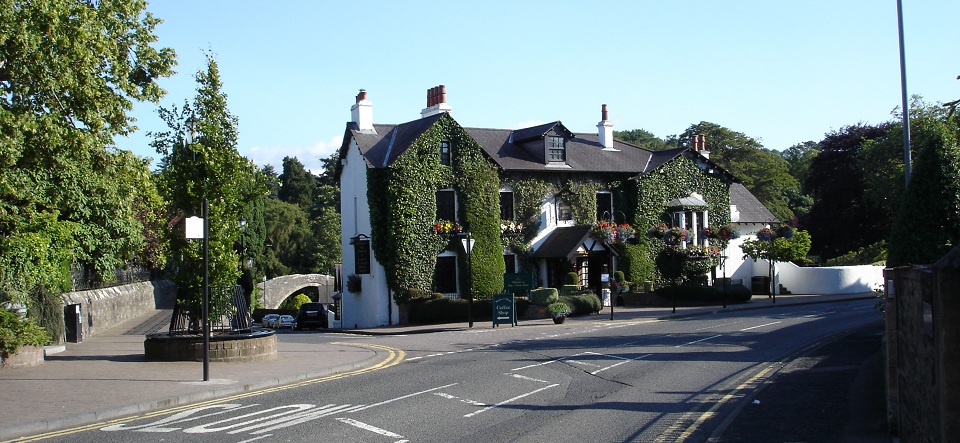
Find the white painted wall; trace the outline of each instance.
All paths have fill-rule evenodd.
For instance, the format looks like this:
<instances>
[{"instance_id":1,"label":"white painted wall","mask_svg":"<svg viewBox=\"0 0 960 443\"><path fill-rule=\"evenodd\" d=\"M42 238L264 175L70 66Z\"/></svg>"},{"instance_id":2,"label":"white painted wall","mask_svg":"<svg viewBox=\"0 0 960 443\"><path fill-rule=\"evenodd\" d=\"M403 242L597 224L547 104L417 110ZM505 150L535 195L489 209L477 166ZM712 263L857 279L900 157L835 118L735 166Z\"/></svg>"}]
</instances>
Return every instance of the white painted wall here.
<instances>
[{"instance_id":1,"label":"white painted wall","mask_svg":"<svg viewBox=\"0 0 960 443\"><path fill-rule=\"evenodd\" d=\"M816 267L801 267L789 262L776 264L777 276L781 284L793 294L849 294L871 292L883 285L883 266L862 265L858 266Z\"/></svg>"},{"instance_id":2,"label":"white painted wall","mask_svg":"<svg viewBox=\"0 0 960 443\"><path fill-rule=\"evenodd\" d=\"M341 242L344 279L355 272L355 260L354 247L350 243L350 239L360 234L371 236L370 213L367 197L367 167L355 142L351 140L351 144L346 154L340 181L341 187ZM384 269L371 251L371 274L362 275L361 292L356 294L344 290L342 301L342 325L346 328L360 328L387 325L391 319L388 309L393 309L392 321L396 323L399 315L396 306L388 292Z\"/></svg>"}]
</instances>

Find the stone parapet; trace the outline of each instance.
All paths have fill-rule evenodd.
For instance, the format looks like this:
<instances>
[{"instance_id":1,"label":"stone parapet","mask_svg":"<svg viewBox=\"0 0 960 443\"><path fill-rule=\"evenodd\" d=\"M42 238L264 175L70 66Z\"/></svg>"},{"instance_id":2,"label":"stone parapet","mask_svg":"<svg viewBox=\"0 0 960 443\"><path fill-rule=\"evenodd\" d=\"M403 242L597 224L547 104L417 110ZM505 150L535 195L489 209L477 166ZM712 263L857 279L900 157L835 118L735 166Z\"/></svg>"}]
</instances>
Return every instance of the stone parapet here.
<instances>
[{"instance_id":1,"label":"stone parapet","mask_svg":"<svg viewBox=\"0 0 960 443\"><path fill-rule=\"evenodd\" d=\"M251 362L275 360L277 356L277 338L273 331L263 331L250 334L212 337L210 341L209 360L215 362ZM145 358L149 361L203 361L203 341L201 336L172 336L168 334L150 334L144 341Z\"/></svg>"}]
</instances>

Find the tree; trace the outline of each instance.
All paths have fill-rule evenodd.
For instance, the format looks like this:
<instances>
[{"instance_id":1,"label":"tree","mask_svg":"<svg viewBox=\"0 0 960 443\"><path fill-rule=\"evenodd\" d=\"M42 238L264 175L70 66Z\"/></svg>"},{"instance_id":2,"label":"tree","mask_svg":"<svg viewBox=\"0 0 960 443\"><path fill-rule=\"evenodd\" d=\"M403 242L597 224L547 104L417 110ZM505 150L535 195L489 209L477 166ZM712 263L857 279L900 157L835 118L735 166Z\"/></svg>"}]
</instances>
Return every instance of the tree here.
<instances>
[{"instance_id":1,"label":"tree","mask_svg":"<svg viewBox=\"0 0 960 443\"><path fill-rule=\"evenodd\" d=\"M777 262L795 261L804 259L811 248L811 238L808 232L784 226L775 231L765 228L760 233L757 239L745 240L741 247L744 253L744 258L748 257L754 260L766 260L769 264L768 274L771 284L771 294L775 293L773 289L775 268Z\"/></svg>"},{"instance_id":2,"label":"tree","mask_svg":"<svg viewBox=\"0 0 960 443\"><path fill-rule=\"evenodd\" d=\"M237 119L229 112L216 61L208 54L206 70L200 70L196 75L197 93L192 103L186 103L183 108L161 109L160 114L171 131L153 134L155 138L152 144L164 158L158 179L162 193L170 203L173 211L186 216L199 215L203 199L209 199L209 226L210 286L230 286L236 284L240 275L240 255L236 249L242 239L238 220L245 216L249 223L252 217L243 212L251 202L266 195L265 180L256 166L237 152ZM200 242L190 242L179 232L171 233L172 261L176 270L170 278L181 288L199 288L202 282L202 252ZM189 141L183 136L190 118L196 121L196 135Z\"/></svg>"},{"instance_id":3,"label":"tree","mask_svg":"<svg viewBox=\"0 0 960 443\"><path fill-rule=\"evenodd\" d=\"M129 134L134 128L132 119L126 115L134 100L157 102L164 93L155 80L172 75L176 61L173 49L155 49L154 28L160 21L146 11L146 1L110 0L97 1L61 0L36 1L0 0L0 197L0 299L12 298L25 303L30 293L59 302L56 295L70 287L69 268L76 260L93 266L96 280L111 280L114 268L135 261L154 261L162 245L142 239L146 225L156 222L156 197L142 179L147 171L143 161L112 147L114 136ZM62 320L58 325L44 324L58 339L55 329L62 329Z\"/></svg>"},{"instance_id":4,"label":"tree","mask_svg":"<svg viewBox=\"0 0 960 443\"><path fill-rule=\"evenodd\" d=\"M954 117L943 118L942 112L937 113L929 112L911 116L911 146L917 153L910 179L894 219L889 242L887 266L922 265L933 263L948 252L954 246L960 244L960 147L958 143L959 128Z\"/></svg>"},{"instance_id":5,"label":"tree","mask_svg":"<svg viewBox=\"0 0 960 443\"><path fill-rule=\"evenodd\" d=\"M794 177L800 184L804 183L808 175L810 165L813 160L819 153L821 149L818 143L811 141L793 145L780 153L781 157L787 162L790 175Z\"/></svg>"},{"instance_id":6,"label":"tree","mask_svg":"<svg viewBox=\"0 0 960 443\"><path fill-rule=\"evenodd\" d=\"M284 157L283 162L283 170L279 177L280 185L277 196L282 201L294 204L308 211L314 205L313 201L316 193L317 183L317 178L309 171L304 166L296 157Z\"/></svg>"},{"instance_id":7,"label":"tree","mask_svg":"<svg viewBox=\"0 0 960 443\"><path fill-rule=\"evenodd\" d=\"M678 141L681 146L689 146L689 140L694 135L700 134L706 136L706 147L710 154L710 159L741 180L745 187L753 194L779 219L788 221L793 219L794 213L790 206L791 196L797 194L800 188L800 183L790 175L787 162L777 152L764 149L760 142L751 137L710 122L701 122L687 128L680 136Z\"/></svg>"},{"instance_id":8,"label":"tree","mask_svg":"<svg viewBox=\"0 0 960 443\"><path fill-rule=\"evenodd\" d=\"M862 196L865 185L864 171L861 165L861 151L867 141L885 136L891 127L890 122L873 126L859 124L828 133L820 143L821 152L811 161L806 181L803 186L804 192L813 198L814 203L807 215L800 219L800 226L808 230L814 240L812 249L824 260L838 256L884 239L888 231L884 207L872 204Z\"/></svg>"},{"instance_id":9,"label":"tree","mask_svg":"<svg viewBox=\"0 0 960 443\"><path fill-rule=\"evenodd\" d=\"M651 133L643 129L634 129L636 130L620 131L614 131L614 137L619 140L647 149L655 151L665 150L669 148L666 144L664 140L657 137Z\"/></svg>"}]
</instances>

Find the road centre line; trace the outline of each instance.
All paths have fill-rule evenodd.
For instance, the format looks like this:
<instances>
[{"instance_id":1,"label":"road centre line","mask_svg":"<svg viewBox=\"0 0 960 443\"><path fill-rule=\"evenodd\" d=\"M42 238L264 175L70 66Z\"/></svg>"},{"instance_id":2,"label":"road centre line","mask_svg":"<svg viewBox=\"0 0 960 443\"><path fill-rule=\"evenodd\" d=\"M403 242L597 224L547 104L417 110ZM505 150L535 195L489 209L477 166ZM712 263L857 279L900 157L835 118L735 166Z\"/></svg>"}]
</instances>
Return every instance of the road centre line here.
<instances>
[{"instance_id":1,"label":"road centre line","mask_svg":"<svg viewBox=\"0 0 960 443\"><path fill-rule=\"evenodd\" d=\"M458 383L449 384L433 388L398 397L388 400L358 408L350 412L355 412L360 411L374 407L383 405L419 395L450 387L457 385Z\"/></svg>"},{"instance_id":2,"label":"road centre line","mask_svg":"<svg viewBox=\"0 0 960 443\"><path fill-rule=\"evenodd\" d=\"M780 323L782 323L782 321L775 321L777 322L773 322L759 325L746 328L740 330L740 332L742 332L754 329L772 325Z\"/></svg>"},{"instance_id":3,"label":"road centre line","mask_svg":"<svg viewBox=\"0 0 960 443\"><path fill-rule=\"evenodd\" d=\"M520 379L538 382L543 383L551 383L550 381L542 380L526 376L519 374L514 374L506 373L505 375Z\"/></svg>"},{"instance_id":4,"label":"road centre line","mask_svg":"<svg viewBox=\"0 0 960 443\"><path fill-rule=\"evenodd\" d=\"M704 338L686 343L680 345L676 345L677 348L709 340L723 336L720 334Z\"/></svg>"},{"instance_id":5,"label":"road centre line","mask_svg":"<svg viewBox=\"0 0 960 443\"><path fill-rule=\"evenodd\" d=\"M471 413L463 415L464 418L470 418L482 413L510 403L520 399L540 392L553 387L559 386L559 384L551 384L551 385L543 387L527 393L519 395L490 406L483 408Z\"/></svg>"}]
</instances>

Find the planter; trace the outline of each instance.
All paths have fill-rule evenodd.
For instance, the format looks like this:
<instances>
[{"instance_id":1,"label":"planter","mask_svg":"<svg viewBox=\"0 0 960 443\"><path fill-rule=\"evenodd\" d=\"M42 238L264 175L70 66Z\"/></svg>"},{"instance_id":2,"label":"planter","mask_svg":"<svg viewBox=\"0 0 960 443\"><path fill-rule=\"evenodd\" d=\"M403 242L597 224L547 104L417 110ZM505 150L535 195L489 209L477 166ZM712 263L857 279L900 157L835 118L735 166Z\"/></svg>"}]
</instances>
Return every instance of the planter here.
<instances>
[{"instance_id":1,"label":"planter","mask_svg":"<svg viewBox=\"0 0 960 443\"><path fill-rule=\"evenodd\" d=\"M556 324L561 324L565 322L566 316L556 316L558 317L553 317L553 322Z\"/></svg>"},{"instance_id":2,"label":"planter","mask_svg":"<svg viewBox=\"0 0 960 443\"><path fill-rule=\"evenodd\" d=\"M44 348L41 346L21 346L17 353L9 355L4 352L0 352L0 368L13 368L38 366L44 362Z\"/></svg>"}]
</instances>

